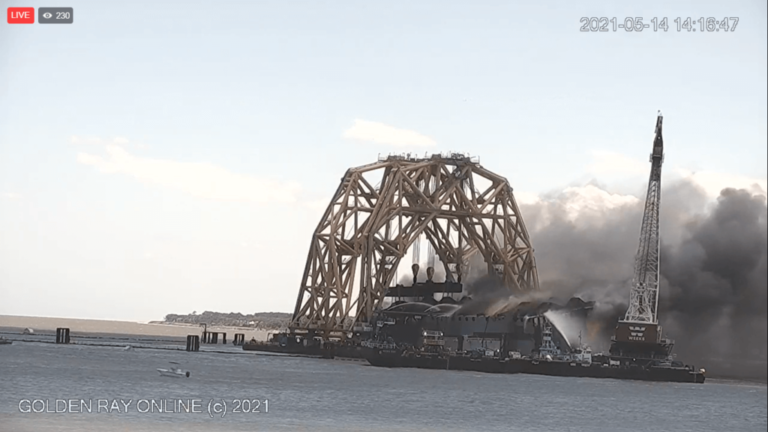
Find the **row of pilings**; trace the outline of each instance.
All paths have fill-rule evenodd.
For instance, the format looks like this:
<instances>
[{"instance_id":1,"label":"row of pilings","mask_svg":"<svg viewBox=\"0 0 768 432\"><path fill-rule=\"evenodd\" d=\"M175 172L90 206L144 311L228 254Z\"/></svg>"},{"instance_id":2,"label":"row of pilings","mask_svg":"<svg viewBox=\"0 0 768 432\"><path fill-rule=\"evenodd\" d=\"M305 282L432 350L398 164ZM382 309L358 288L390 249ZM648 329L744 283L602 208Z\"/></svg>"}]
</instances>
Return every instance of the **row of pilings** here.
<instances>
[{"instance_id":1,"label":"row of pilings","mask_svg":"<svg viewBox=\"0 0 768 432\"><path fill-rule=\"evenodd\" d=\"M201 343L204 344L218 344L220 339L222 345L227 343L227 332L214 332L204 331L202 337L199 335L188 335L186 341L186 351L193 352L199 351ZM72 341L69 328L57 328L55 343L58 344L70 344ZM233 345L238 346L242 346L245 342L245 334L241 333L236 333L234 336ZM222 338L218 338L220 334Z\"/></svg>"}]
</instances>

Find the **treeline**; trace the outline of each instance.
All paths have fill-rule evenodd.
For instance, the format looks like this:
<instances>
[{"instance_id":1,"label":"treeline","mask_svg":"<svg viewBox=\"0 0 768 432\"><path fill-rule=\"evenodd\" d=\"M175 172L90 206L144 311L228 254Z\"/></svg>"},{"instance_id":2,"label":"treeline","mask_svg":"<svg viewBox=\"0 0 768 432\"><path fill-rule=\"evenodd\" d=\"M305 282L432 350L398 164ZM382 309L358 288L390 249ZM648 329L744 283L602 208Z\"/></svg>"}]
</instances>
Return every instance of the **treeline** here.
<instances>
[{"instance_id":1,"label":"treeline","mask_svg":"<svg viewBox=\"0 0 768 432\"><path fill-rule=\"evenodd\" d=\"M200 314L194 312L191 314L170 314L166 315L164 322L170 324L174 323L195 324L201 324L205 323L209 326L226 326L249 327L270 330L279 330L287 327L292 316L290 313L272 312L263 312L250 314L234 313L225 313L206 311Z\"/></svg>"}]
</instances>

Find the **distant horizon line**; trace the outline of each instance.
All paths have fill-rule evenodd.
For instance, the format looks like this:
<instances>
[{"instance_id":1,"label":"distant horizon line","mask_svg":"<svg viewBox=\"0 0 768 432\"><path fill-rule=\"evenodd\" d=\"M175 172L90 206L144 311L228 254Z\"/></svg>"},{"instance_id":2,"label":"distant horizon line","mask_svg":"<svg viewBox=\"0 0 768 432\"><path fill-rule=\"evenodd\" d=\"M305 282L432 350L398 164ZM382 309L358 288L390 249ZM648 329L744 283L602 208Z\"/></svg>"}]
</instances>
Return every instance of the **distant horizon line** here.
<instances>
[{"instance_id":1,"label":"distant horizon line","mask_svg":"<svg viewBox=\"0 0 768 432\"><path fill-rule=\"evenodd\" d=\"M164 317L159 319L145 320L118 319L98 318L88 318L65 316L54 316L32 315L24 315L0 313L0 318L6 317L15 318L25 318L48 319L58 319L79 320L98 321L121 322L125 322L143 324L151 324L157 322L165 322ZM239 312L221 312L205 311L208 312L221 314L240 313L244 315L268 313L276 313L291 314L291 312L257 312L248 314ZM191 316L191 313L184 314L178 313L171 313L165 315L184 315Z\"/></svg>"}]
</instances>

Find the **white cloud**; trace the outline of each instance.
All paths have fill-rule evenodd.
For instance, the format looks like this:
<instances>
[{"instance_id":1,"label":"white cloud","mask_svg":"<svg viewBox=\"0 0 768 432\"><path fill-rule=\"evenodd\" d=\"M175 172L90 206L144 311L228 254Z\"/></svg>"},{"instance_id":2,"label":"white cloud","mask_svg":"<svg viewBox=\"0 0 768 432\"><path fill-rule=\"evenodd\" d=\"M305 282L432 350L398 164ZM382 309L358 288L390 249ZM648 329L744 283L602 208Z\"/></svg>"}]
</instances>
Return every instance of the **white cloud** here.
<instances>
[{"instance_id":1,"label":"white cloud","mask_svg":"<svg viewBox=\"0 0 768 432\"><path fill-rule=\"evenodd\" d=\"M17 193L9 192L5 192L1 195L5 198L13 200L21 198L21 195Z\"/></svg>"},{"instance_id":2,"label":"white cloud","mask_svg":"<svg viewBox=\"0 0 768 432\"><path fill-rule=\"evenodd\" d=\"M515 196L519 204L524 207L538 207L540 211L536 215L536 220L526 220L530 231L534 232L548 225L555 214L565 216L567 220L580 225L587 225L595 221L602 220L606 212L624 206L635 205L646 197L629 194L611 193L591 184L583 186L568 187L553 195L540 195L533 193L515 192ZM671 175L667 176L667 184L678 179L687 179L703 189L707 194L709 199L713 201L718 197L723 189L728 188L746 189L752 193L766 196L766 180L710 171L694 172L682 169L677 168L669 170ZM524 218L527 210L522 208Z\"/></svg>"},{"instance_id":3,"label":"white cloud","mask_svg":"<svg viewBox=\"0 0 768 432\"><path fill-rule=\"evenodd\" d=\"M650 172L650 164L646 161L632 158L618 153L605 151L592 151L593 163L586 168L592 174L610 174L633 175L646 174Z\"/></svg>"},{"instance_id":4,"label":"white cloud","mask_svg":"<svg viewBox=\"0 0 768 432\"><path fill-rule=\"evenodd\" d=\"M562 192L568 217L572 220L586 213L594 213L617 208L626 205L635 205L640 199L631 195L612 194L593 185L587 185L580 187L568 187Z\"/></svg>"},{"instance_id":5,"label":"white cloud","mask_svg":"<svg viewBox=\"0 0 768 432\"><path fill-rule=\"evenodd\" d=\"M520 205L532 205L540 202L541 198L538 194L527 192L517 192L517 191L513 193L516 202Z\"/></svg>"},{"instance_id":6,"label":"white cloud","mask_svg":"<svg viewBox=\"0 0 768 432\"><path fill-rule=\"evenodd\" d=\"M290 203L295 202L300 189L297 183L284 183L231 172L221 167L206 163L195 163L145 158L132 155L116 144L107 144L106 148L107 156L105 157L84 153L78 153L78 162L95 167L101 172L107 174L123 174L131 176L142 182L181 191L200 198L233 201L246 201L260 203L275 202Z\"/></svg>"},{"instance_id":7,"label":"white cloud","mask_svg":"<svg viewBox=\"0 0 768 432\"><path fill-rule=\"evenodd\" d=\"M607 213L614 209L626 206L636 205L640 199L635 196L608 192L592 184L583 186L567 187L557 194L540 196L535 194L515 192L515 196L521 206L521 210L529 232L533 233L549 225L554 217L561 217L580 226L590 225L602 221ZM536 217L530 217L531 211Z\"/></svg>"},{"instance_id":8,"label":"white cloud","mask_svg":"<svg viewBox=\"0 0 768 432\"><path fill-rule=\"evenodd\" d=\"M343 134L343 138L365 141L370 141L382 144L386 144L398 147L431 147L436 146L436 142L431 138L414 131L397 128L381 123L356 119L354 125Z\"/></svg>"},{"instance_id":9,"label":"white cloud","mask_svg":"<svg viewBox=\"0 0 768 432\"><path fill-rule=\"evenodd\" d=\"M688 179L700 186L706 191L710 198L714 198L720 195L721 190L729 187L740 189L745 189L755 194L760 194L766 197L766 191L768 191L768 185L765 178L752 178L744 176L720 173L712 171L700 171L696 172L680 168L675 168L674 173L683 178Z\"/></svg>"},{"instance_id":10,"label":"white cloud","mask_svg":"<svg viewBox=\"0 0 768 432\"><path fill-rule=\"evenodd\" d=\"M664 165L663 176L668 182L680 179L687 179L703 188L711 199L718 197L723 189L730 187L746 189L753 193L765 195L768 188L765 178L755 178L739 175L729 174L712 171L694 171L677 166ZM587 168L588 173L595 176L600 176L601 180L610 180L614 182L621 182L621 178L635 182L638 176L646 177L650 172L651 165L648 160L635 159L618 153L605 151L592 151L593 161Z\"/></svg>"}]
</instances>

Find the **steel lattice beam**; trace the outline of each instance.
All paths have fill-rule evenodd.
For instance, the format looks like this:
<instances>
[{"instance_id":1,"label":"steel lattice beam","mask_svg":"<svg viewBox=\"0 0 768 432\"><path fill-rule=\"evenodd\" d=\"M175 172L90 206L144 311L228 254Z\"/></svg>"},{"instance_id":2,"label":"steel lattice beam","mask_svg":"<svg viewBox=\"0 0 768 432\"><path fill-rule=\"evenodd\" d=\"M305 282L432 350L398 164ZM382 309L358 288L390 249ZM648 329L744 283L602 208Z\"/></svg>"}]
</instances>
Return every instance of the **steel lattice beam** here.
<instances>
[{"instance_id":1,"label":"steel lattice beam","mask_svg":"<svg viewBox=\"0 0 768 432\"><path fill-rule=\"evenodd\" d=\"M481 254L488 266L488 272L496 271L510 290L520 293L538 289L538 277L531 243L510 186L505 179L485 169L476 161L466 156L453 154L449 156L437 155L427 158L413 158L409 156L390 156L372 164L348 170L314 233L291 325L292 330L314 330L325 334L349 332L355 323L366 323L381 304L401 260L412 243L421 236L426 238L443 264L447 280L460 281L470 256L475 253ZM380 180L375 186L366 178L378 173Z\"/></svg>"},{"instance_id":2,"label":"steel lattice beam","mask_svg":"<svg viewBox=\"0 0 768 432\"><path fill-rule=\"evenodd\" d=\"M629 307L624 320L630 322L656 324L659 293L659 251L660 247L659 224L659 216L661 196L661 175L663 160L662 114L658 113L653 150L650 156L651 168L641 229L639 245L635 260L633 283L630 292L630 300Z\"/></svg>"}]
</instances>

